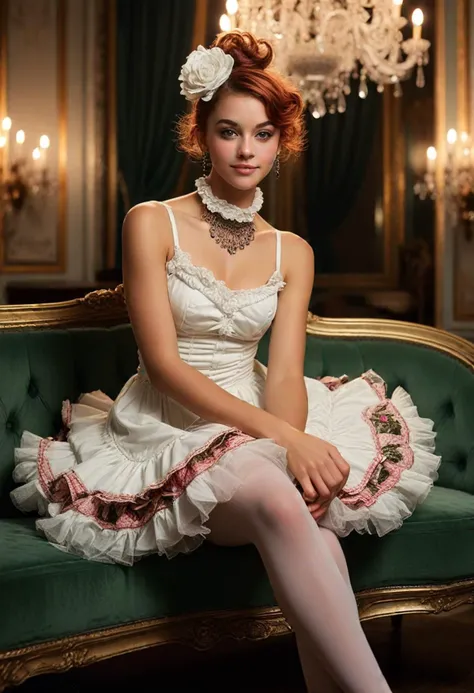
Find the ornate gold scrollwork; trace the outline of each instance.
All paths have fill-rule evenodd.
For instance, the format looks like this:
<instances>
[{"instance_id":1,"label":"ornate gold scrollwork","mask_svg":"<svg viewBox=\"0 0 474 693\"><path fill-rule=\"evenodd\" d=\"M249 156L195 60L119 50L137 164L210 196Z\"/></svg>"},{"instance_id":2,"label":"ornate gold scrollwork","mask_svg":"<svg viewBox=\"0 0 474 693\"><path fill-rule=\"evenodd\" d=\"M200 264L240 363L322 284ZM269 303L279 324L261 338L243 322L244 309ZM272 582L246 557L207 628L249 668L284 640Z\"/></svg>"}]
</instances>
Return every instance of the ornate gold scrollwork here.
<instances>
[{"instance_id":1,"label":"ornate gold scrollwork","mask_svg":"<svg viewBox=\"0 0 474 693\"><path fill-rule=\"evenodd\" d=\"M474 593L466 599L461 596L448 594L442 595L437 595L434 593L430 593L421 600L421 604L427 608L432 614L437 614L451 610L463 605L470 604L474 604Z\"/></svg>"},{"instance_id":2,"label":"ornate gold scrollwork","mask_svg":"<svg viewBox=\"0 0 474 693\"><path fill-rule=\"evenodd\" d=\"M224 639L259 641L273 636L286 634L291 632L291 628L285 618L279 613L272 617L248 619L240 617L227 619L217 618L205 619L190 625L189 630L183 630L178 641L188 644L199 650L205 650L210 649Z\"/></svg>"},{"instance_id":3,"label":"ornate gold scrollwork","mask_svg":"<svg viewBox=\"0 0 474 693\"><path fill-rule=\"evenodd\" d=\"M72 668L86 666L84 665L92 663L93 658L89 658L89 652L87 648L83 648L79 649L75 649L64 651L60 662L54 666L55 670L60 671L66 671Z\"/></svg>"},{"instance_id":4,"label":"ornate gold scrollwork","mask_svg":"<svg viewBox=\"0 0 474 693\"><path fill-rule=\"evenodd\" d=\"M28 671L24 666L22 660L15 659L2 662L0 660L0 691L3 691L6 687L11 686L19 685L29 677Z\"/></svg>"},{"instance_id":5,"label":"ornate gold scrollwork","mask_svg":"<svg viewBox=\"0 0 474 693\"><path fill-rule=\"evenodd\" d=\"M89 307L95 309L104 309L110 306L125 305L125 297L123 284L119 284L115 289L104 289L96 290L87 294L83 298L79 300Z\"/></svg>"}]
</instances>

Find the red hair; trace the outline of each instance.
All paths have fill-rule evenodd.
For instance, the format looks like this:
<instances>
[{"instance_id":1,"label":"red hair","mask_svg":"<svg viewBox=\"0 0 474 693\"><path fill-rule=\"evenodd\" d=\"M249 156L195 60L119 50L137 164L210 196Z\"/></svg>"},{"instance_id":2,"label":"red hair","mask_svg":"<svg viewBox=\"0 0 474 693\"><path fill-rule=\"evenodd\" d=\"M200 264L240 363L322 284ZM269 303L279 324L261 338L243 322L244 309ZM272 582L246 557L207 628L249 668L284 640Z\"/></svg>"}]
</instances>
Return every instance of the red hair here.
<instances>
[{"instance_id":1,"label":"red hair","mask_svg":"<svg viewBox=\"0 0 474 693\"><path fill-rule=\"evenodd\" d=\"M217 46L234 58L234 67L228 80L218 90L212 99L207 103L201 99L194 101L190 112L182 117L178 123L179 147L194 159L200 159L204 153L201 143L206 130L207 120L215 107L220 95L226 92L247 94L260 100L265 107L269 119L280 132L281 160L286 160L292 155L298 154L304 149L305 137L303 115L304 105L300 94L290 81L269 67L273 59L273 50L271 45L266 39L257 39L250 32L230 31L218 35L211 47Z\"/></svg>"}]
</instances>

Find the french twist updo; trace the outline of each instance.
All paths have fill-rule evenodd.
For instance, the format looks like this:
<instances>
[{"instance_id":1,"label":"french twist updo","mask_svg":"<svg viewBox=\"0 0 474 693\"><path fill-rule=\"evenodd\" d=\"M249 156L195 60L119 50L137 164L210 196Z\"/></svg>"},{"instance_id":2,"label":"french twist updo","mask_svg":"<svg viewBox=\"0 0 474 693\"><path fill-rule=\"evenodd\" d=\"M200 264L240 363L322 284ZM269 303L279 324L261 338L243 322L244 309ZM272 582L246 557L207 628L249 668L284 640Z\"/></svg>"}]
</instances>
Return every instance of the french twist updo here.
<instances>
[{"instance_id":1,"label":"french twist updo","mask_svg":"<svg viewBox=\"0 0 474 693\"><path fill-rule=\"evenodd\" d=\"M179 147L194 159L200 159L203 154L202 141L206 131L207 121L219 98L225 92L249 95L259 99L265 107L269 119L275 127L280 130L280 158L284 161L293 155L299 154L304 149L305 137L303 115L304 105L300 94L290 81L271 68L273 57L273 48L268 40L261 38L257 38L250 33L235 30L221 33L217 36L211 47L219 47L234 58L234 66L229 78L217 91L211 100L206 102L201 99L194 101L190 112L182 117L178 123Z\"/></svg>"}]
</instances>

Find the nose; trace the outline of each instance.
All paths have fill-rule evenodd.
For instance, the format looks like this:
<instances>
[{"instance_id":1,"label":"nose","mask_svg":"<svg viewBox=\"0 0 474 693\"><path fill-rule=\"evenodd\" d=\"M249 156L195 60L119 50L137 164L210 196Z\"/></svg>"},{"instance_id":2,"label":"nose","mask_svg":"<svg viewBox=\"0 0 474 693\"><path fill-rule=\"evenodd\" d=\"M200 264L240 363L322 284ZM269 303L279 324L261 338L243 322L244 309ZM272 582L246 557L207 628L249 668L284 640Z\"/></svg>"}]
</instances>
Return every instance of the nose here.
<instances>
[{"instance_id":1,"label":"nose","mask_svg":"<svg viewBox=\"0 0 474 693\"><path fill-rule=\"evenodd\" d=\"M250 138L242 138L240 144L238 155L240 159L247 160L253 159L255 155L252 150Z\"/></svg>"}]
</instances>

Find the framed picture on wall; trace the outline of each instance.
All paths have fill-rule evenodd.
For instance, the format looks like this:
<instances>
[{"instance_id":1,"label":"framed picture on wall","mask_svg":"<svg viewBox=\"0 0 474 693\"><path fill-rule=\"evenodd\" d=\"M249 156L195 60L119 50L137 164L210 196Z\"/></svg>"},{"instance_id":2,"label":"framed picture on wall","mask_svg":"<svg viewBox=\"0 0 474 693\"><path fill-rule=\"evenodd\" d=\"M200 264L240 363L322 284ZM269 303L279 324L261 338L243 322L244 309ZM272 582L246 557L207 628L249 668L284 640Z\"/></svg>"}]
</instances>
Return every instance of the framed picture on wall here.
<instances>
[{"instance_id":1,"label":"framed picture on wall","mask_svg":"<svg viewBox=\"0 0 474 693\"><path fill-rule=\"evenodd\" d=\"M7 273L36 273L63 272L65 267L66 211L66 147L67 125L66 102L66 0L1 0L0 6L0 184L2 188L0 250L0 271Z\"/></svg>"}]
</instances>

